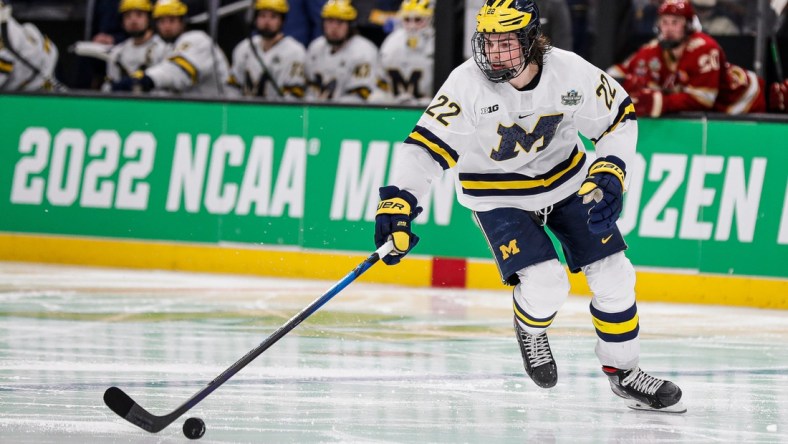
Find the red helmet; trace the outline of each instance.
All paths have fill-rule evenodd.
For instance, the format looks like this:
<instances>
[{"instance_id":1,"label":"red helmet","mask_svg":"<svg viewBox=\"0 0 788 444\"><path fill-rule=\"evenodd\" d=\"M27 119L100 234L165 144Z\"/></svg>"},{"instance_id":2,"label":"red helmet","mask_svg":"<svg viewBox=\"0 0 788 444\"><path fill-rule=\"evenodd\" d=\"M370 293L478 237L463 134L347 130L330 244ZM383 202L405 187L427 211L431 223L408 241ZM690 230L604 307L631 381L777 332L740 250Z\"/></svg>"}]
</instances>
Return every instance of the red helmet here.
<instances>
[{"instance_id":1,"label":"red helmet","mask_svg":"<svg viewBox=\"0 0 788 444\"><path fill-rule=\"evenodd\" d=\"M689 0L665 0L658 9L658 15L675 15L683 17L689 22L691 22L695 13L693 6Z\"/></svg>"}]
</instances>

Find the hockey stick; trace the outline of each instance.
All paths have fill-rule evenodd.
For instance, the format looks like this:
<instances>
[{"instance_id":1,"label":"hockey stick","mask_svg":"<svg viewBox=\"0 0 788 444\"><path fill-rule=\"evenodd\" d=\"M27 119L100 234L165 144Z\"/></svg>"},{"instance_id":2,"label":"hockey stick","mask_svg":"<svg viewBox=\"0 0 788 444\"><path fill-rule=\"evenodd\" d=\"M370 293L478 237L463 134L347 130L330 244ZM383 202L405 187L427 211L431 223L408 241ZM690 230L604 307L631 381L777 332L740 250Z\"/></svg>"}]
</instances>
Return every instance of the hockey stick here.
<instances>
[{"instance_id":1,"label":"hockey stick","mask_svg":"<svg viewBox=\"0 0 788 444\"><path fill-rule=\"evenodd\" d=\"M138 404L120 388L111 387L106 390L103 398L106 405L114 412L131 423L151 433L156 433L162 430L205 398L280 339L297 326L376 263L393 250L393 242L389 241L378 249L325 293L293 317L257 346L214 379L205 387L172 412L162 416L153 415Z\"/></svg>"},{"instance_id":2,"label":"hockey stick","mask_svg":"<svg viewBox=\"0 0 788 444\"><path fill-rule=\"evenodd\" d=\"M274 79L273 75L264 62L260 54L259 54L256 46L251 35L248 38L248 39L253 53L264 72L264 77L267 77L269 79L272 86L275 90L279 97L284 97L284 94Z\"/></svg>"},{"instance_id":3,"label":"hockey stick","mask_svg":"<svg viewBox=\"0 0 788 444\"><path fill-rule=\"evenodd\" d=\"M773 61L775 65L775 69L778 83L783 82L784 78L780 53L777 36L785 21L786 14L778 14L778 17L770 37L770 50Z\"/></svg>"}]
</instances>

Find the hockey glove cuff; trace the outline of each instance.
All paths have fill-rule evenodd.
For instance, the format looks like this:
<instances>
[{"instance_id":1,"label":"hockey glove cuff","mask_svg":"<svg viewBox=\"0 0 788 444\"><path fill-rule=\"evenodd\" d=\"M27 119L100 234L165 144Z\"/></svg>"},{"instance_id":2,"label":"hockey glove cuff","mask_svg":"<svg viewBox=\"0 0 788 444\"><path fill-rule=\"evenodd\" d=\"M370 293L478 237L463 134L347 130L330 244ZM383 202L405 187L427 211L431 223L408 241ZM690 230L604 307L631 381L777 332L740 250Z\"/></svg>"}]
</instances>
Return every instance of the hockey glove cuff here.
<instances>
[{"instance_id":1,"label":"hockey glove cuff","mask_svg":"<svg viewBox=\"0 0 788 444\"><path fill-rule=\"evenodd\" d=\"M117 91L140 92L138 91L148 92L154 88L154 81L142 71L136 71L129 77L124 77L120 80L111 84L112 91Z\"/></svg>"},{"instance_id":2,"label":"hockey glove cuff","mask_svg":"<svg viewBox=\"0 0 788 444\"><path fill-rule=\"evenodd\" d=\"M135 81L136 85L139 85L139 87L143 92L147 92L151 91L154 87L154 82L150 77L146 75L144 71L138 70L132 74L132 77Z\"/></svg>"},{"instance_id":3,"label":"hockey glove cuff","mask_svg":"<svg viewBox=\"0 0 788 444\"><path fill-rule=\"evenodd\" d=\"M607 156L596 160L589 169L587 177L576 194L582 198L583 204L590 204L588 224L591 232L596 233L606 232L612 229L622 210L625 173L625 163L616 156Z\"/></svg>"},{"instance_id":4,"label":"hockey glove cuff","mask_svg":"<svg viewBox=\"0 0 788 444\"><path fill-rule=\"evenodd\" d=\"M412 194L395 186L380 187L380 201L376 215L375 238L376 247L379 248L390 239L394 241L394 251L381 260L388 265L396 265L418 242L420 238L411 232L411 222L422 212L422 208L417 206L417 200Z\"/></svg>"}]
</instances>

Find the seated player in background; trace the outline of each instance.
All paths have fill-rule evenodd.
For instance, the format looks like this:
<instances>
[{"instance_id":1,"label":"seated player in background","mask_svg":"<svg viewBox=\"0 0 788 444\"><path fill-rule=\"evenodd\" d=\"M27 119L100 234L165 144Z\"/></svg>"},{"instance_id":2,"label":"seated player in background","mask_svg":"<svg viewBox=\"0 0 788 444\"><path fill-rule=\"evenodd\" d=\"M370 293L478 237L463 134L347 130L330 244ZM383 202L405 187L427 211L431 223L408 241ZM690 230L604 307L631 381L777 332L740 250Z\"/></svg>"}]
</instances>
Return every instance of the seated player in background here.
<instances>
[{"instance_id":1,"label":"seated player in background","mask_svg":"<svg viewBox=\"0 0 788 444\"><path fill-rule=\"evenodd\" d=\"M188 11L187 5L179 0L158 0L153 7L153 16L159 36L167 45L164 58L160 63L134 73L128 77L112 84L113 91L152 91L168 94L180 94L186 96L217 97L238 94L229 84L229 68L225 55L206 33L198 30L186 31L185 17Z\"/></svg>"},{"instance_id":2,"label":"seated player in background","mask_svg":"<svg viewBox=\"0 0 788 444\"><path fill-rule=\"evenodd\" d=\"M0 0L0 91L51 91L54 86L54 72L58 57L58 51L56 46L31 23L20 24L12 17L12 8Z\"/></svg>"},{"instance_id":3,"label":"seated player in background","mask_svg":"<svg viewBox=\"0 0 788 444\"><path fill-rule=\"evenodd\" d=\"M284 35L282 31L284 21L289 9L287 0L256 0L254 4L254 27L257 33L241 41L233 51L231 72L232 82L239 87L244 96L262 97L268 100L277 101L303 99L305 91L304 64L306 49L296 39Z\"/></svg>"},{"instance_id":4,"label":"seated player in background","mask_svg":"<svg viewBox=\"0 0 788 444\"><path fill-rule=\"evenodd\" d=\"M764 112L766 107L762 81L756 74L729 63L723 50L713 38L701 31L690 0L665 0L658 9L657 38L642 47L625 61L608 69L608 74L620 80L632 99L638 115L656 117L666 114L687 111L712 111L736 115L753 112Z\"/></svg>"},{"instance_id":5,"label":"seated player in background","mask_svg":"<svg viewBox=\"0 0 788 444\"><path fill-rule=\"evenodd\" d=\"M626 399L632 408L676 413L685 411L680 402L682 392L676 384L651 376L640 369L639 318L635 292L635 270L625 254L627 246L615 223L621 213L627 166L635 159L638 129L634 109L625 91L610 77L574 53L551 47L548 39L541 34L539 10L533 0L488 0L479 12L473 43L473 58L454 69L397 154L388 185L381 188L375 228L375 242L378 247L393 239L395 251L381 260L393 266L420 240L411 230L411 221L422 211L417 202L425 198L432 182L446 169L455 168L459 202L473 211L474 217L490 247L504 283L513 286L514 328L527 375L541 388L555 387L559 377L546 332L570 293L569 280L547 233L548 228L562 245L571 272L583 272L594 295L589 306L598 339L595 351L614 394ZM594 161L586 155L580 133L595 142L597 157Z\"/></svg>"},{"instance_id":6,"label":"seated player in background","mask_svg":"<svg viewBox=\"0 0 788 444\"><path fill-rule=\"evenodd\" d=\"M788 113L788 79L772 83L770 87L769 104L769 111L777 113Z\"/></svg>"},{"instance_id":7,"label":"seated player in background","mask_svg":"<svg viewBox=\"0 0 788 444\"><path fill-rule=\"evenodd\" d=\"M433 27L434 0L404 0L399 10L398 18L401 25L384 40L380 50L380 71L381 77L379 85L386 102L408 105L427 105L431 100L433 92L433 76L435 31Z\"/></svg>"},{"instance_id":8,"label":"seated player in background","mask_svg":"<svg viewBox=\"0 0 788 444\"><path fill-rule=\"evenodd\" d=\"M121 0L117 11L121 14L122 26L129 38L111 49L107 63L107 75L103 90L111 91L113 82L119 82L124 78L131 78L133 73L139 70L143 71L147 68L163 61L166 46L163 40L153 32L151 15L153 7L150 0Z\"/></svg>"},{"instance_id":9,"label":"seated player in background","mask_svg":"<svg viewBox=\"0 0 788 444\"><path fill-rule=\"evenodd\" d=\"M376 46L369 40L357 34L355 23L359 14L348 0L328 0L321 12L323 23L323 35L312 42L308 48L305 69L308 86L307 99L315 101L332 101L346 103L361 103L366 101L375 90L378 76L378 51Z\"/></svg>"}]
</instances>

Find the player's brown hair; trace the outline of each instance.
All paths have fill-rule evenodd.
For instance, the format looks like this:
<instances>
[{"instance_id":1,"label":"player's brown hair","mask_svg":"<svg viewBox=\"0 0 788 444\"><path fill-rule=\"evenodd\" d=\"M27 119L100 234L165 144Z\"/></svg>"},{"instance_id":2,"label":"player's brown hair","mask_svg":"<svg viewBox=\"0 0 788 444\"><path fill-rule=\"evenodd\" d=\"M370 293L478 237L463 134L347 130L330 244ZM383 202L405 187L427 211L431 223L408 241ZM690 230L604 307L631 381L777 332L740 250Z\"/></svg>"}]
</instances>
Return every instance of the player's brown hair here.
<instances>
[{"instance_id":1,"label":"player's brown hair","mask_svg":"<svg viewBox=\"0 0 788 444\"><path fill-rule=\"evenodd\" d=\"M530 63L540 66L544 66L544 58L547 53L553 48L552 44L549 38L545 35L540 33L533 44L531 51L529 55Z\"/></svg>"}]
</instances>

